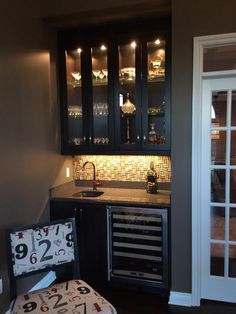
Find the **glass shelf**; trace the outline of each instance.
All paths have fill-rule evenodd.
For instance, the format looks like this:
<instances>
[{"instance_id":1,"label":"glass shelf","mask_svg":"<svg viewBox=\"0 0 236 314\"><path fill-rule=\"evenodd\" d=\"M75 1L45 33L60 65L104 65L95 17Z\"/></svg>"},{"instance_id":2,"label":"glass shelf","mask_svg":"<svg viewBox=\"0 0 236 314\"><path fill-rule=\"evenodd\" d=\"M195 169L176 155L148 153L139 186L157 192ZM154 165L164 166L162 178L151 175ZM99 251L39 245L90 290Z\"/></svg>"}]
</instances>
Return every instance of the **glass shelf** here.
<instances>
[{"instance_id":1,"label":"glass shelf","mask_svg":"<svg viewBox=\"0 0 236 314\"><path fill-rule=\"evenodd\" d=\"M93 79L92 84L94 86L106 86L108 84L108 80L106 79L101 79L95 80L97 79ZM74 87L74 88L79 87L81 87L82 86L81 81L67 81L67 84Z\"/></svg>"}]
</instances>

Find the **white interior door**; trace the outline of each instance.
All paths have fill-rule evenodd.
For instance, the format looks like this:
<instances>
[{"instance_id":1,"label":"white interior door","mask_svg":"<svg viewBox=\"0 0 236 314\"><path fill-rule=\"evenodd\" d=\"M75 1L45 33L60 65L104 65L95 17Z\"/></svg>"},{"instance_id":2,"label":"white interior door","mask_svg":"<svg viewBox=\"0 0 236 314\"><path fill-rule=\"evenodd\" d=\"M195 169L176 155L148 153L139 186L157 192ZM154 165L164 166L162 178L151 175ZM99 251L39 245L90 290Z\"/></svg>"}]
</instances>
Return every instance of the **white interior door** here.
<instances>
[{"instance_id":1,"label":"white interior door","mask_svg":"<svg viewBox=\"0 0 236 314\"><path fill-rule=\"evenodd\" d=\"M202 142L201 171L201 261L201 298L221 301L236 302L236 77L229 77L227 78L208 78L203 80L202 99L202 131L201 138Z\"/></svg>"}]
</instances>

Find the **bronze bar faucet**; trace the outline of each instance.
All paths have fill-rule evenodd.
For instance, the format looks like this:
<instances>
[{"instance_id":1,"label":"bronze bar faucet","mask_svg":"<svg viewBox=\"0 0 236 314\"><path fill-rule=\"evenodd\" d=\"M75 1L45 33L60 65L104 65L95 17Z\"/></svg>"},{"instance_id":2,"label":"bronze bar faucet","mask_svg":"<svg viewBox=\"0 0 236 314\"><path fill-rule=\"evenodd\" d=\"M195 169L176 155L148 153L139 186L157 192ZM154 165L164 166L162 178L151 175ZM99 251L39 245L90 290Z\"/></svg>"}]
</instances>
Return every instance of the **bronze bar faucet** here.
<instances>
[{"instance_id":1,"label":"bronze bar faucet","mask_svg":"<svg viewBox=\"0 0 236 314\"><path fill-rule=\"evenodd\" d=\"M97 190L96 185L96 171L94 163L89 161L87 161L83 164L82 168L85 169L85 167L87 164L91 164L93 167L93 190Z\"/></svg>"}]
</instances>

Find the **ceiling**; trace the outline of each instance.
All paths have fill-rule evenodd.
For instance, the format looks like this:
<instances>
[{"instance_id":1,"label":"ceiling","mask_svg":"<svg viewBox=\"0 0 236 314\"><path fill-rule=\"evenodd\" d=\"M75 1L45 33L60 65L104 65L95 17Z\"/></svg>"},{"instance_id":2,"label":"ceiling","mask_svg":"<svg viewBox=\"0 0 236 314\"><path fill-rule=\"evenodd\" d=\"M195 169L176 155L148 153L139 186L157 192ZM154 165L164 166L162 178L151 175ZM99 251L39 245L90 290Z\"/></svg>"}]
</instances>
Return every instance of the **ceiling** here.
<instances>
[{"instance_id":1,"label":"ceiling","mask_svg":"<svg viewBox=\"0 0 236 314\"><path fill-rule=\"evenodd\" d=\"M62 14L54 16L49 16L42 18L56 28L59 29L65 29L83 27L114 23L125 21L130 21L134 20L138 22L148 18L156 18L169 17L171 14L171 0L147 0L134 3L125 2L127 3L123 5L108 6L101 8L97 8L95 9L91 8L81 11L81 10L68 14Z\"/></svg>"}]
</instances>

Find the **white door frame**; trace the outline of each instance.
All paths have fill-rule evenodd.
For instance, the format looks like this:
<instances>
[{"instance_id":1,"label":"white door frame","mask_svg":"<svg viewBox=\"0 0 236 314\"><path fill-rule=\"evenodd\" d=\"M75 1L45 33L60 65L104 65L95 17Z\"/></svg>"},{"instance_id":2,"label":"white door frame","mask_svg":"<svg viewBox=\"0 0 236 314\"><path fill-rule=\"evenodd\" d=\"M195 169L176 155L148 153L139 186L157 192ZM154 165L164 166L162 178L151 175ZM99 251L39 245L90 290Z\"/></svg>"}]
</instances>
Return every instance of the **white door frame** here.
<instances>
[{"instance_id":1,"label":"white door frame","mask_svg":"<svg viewBox=\"0 0 236 314\"><path fill-rule=\"evenodd\" d=\"M201 176L200 178L201 170L201 140L202 142L201 136L202 122L201 118L202 106L202 80L207 77L222 77L236 74L236 70L211 72L203 72L203 49L206 48L236 44L236 33L231 33L225 34L207 36L195 37L194 40L193 65L193 85L192 108L192 285L191 306L199 306L201 297L201 221Z\"/></svg>"}]
</instances>

